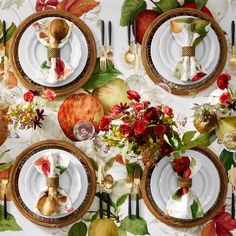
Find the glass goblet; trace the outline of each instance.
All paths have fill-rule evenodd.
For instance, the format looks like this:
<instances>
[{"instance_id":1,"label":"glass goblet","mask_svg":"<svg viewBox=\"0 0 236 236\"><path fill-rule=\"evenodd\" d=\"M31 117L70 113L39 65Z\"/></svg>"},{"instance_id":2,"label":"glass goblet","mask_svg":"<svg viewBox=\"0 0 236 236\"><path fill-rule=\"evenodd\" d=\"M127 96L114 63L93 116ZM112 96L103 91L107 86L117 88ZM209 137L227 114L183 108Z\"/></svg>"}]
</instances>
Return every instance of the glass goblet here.
<instances>
[{"instance_id":1,"label":"glass goblet","mask_svg":"<svg viewBox=\"0 0 236 236\"><path fill-rule=\"evenodd\" d=\"M233 158L236 163L236 130L235 132L229 133L224 135L222 142L226 150L233 153Z\"/></svg>"},{"instance_id":2,"label":"glass goblet","mask_svg":"<svg viewBox=\"0 0 236 236\"><path fill-rule=\"evenodd\" d=\"M82 141L90 139L92 139L95 133L95 129L94 125L91 122L83 120L76 123L73 129L73 133L75 137L78 141Z\"/></svg>"}]
</instances>

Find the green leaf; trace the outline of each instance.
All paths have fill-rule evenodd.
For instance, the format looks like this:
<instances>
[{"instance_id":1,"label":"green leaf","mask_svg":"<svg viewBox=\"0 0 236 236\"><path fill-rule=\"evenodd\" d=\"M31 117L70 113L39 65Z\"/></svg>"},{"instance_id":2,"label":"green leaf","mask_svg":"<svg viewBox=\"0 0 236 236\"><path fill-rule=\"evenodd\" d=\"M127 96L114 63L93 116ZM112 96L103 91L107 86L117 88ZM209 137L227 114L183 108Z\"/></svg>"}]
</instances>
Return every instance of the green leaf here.
<instances>
[{"instance_id":1,"label":"green leaf","mask_svg":"<svg viewBox=\"0 0 236 236\"><path fill-rule=\"evenodd\" d=\"M41 68L44 69L49 69L52 68L47 65L47 61L45 61L41 64Z\"/></svg>"},{"instance_id":2,"label":"green leaf","mask_svg":"<svg viewBox=\"0 0 236 236\"><path fill-rule=\"evenodd\" d=\"M59 173L62 174L66 169L66 167L64 166L56 166L57 169L59 169Z\"/></svg>"},{"instance_id":3,"label":"green leaf","mask_svg":"<svg viewBox=\"0 0 236 236\"><path fill-rule=\"evenodd\" d=\"M227 173L228 171L231 167L232 163L235 167L236 166L236 162L235 164L233 157L233 153L228 151L225 149L221 152L220 157L220 159Z\"/></svg>"},{"instance_id":4,"label":"green leaf","mask_svg":"<svg viewBox=\"0 0 236 236\"><path fill-rule=\"evenodd\" d=\"M0 172L6 170L11 167L11 166L13 163L13 161L9 161L11 162L8 162L2 165L0 165Z\"/></svg>"},{"instance_id":5,"label":"green leaf","mask_svg":"<svg viewBox=\"0 0 236 236\"><path fill-rule=\"evenodd\" d=\"M74 224L70 229L68 233L68 236L86 236L87 232L87 227L85 223L84 222L81 222Z\"/></svg>"},{"instance_id":6,"label":"green leaf","mask_svg":"<svg viewBox=\"0 0 236 236\"><path fill-rule=\"evenodd\" d=\"M99 214L99 211L95 211L97 212L92 216L91 221L93 221L97 219Z\"/></svg>"},{"instance_id":7,"label":"green leaf","mask_svg":"<svg viewBox=\"0 0 236 236\"><path fill-rule=\"evenodd\" d=\"M6 41L9 41L11 38L16 29L16 26L13 22L10 27L7 29L6 36ZM0 43L3 43L3 36L0 41Z\"/></svg>"},{"instance_id":8,"label":"green leaf","mask_svg":"<svg viewBox=\"0 0 236 236\"><path fill-rule=\"evenodd\" d=\"M201 218L205 215L204 214L200 201L197 199L196 199L192 202L194 203L190 206L192 214L193 219L196 219Z\"/></svg>"},{"instance_id":9,"label":"green leaf","mask_svg":"<svg viewBox=\"0 0 236 236\"><path fill-rule=\"evenodd\" d=\"M7 219L5 220L3 216L4 214L4 209L3 205L0 205L0 232L9 231L21 231L22 229L17 223L14 217L14 216L9 213L7 215Z\"/></svg>"},{"instance_id":10,"label":"green leaf","mask_svg":"<svg viewBox=\"0 0 236 236\"><path fill-rule=\"evenodd\" d=\"M205 28L206 28L207 25L209 25L209 22L201 19L194 19L194 20L191 26L191 31L200 35L199 37L194 40L193 45L196 46L202 41L207 34L208 33Z\"/></svg>"},{"instance_id":11,"label":"green leaf","mask_svg":"<svg viewBox=\"0 0 236 236\"><path fill-rule=\"evenodd\" d=\"M180 7L180 5L178 1L176 0L160 0L160 1L156 3L156 8L157 12L161 14L162 13L172 9Z\"/></svg>"},{"instance_id":12,"label":"green leaf","mask_svg":"<svg viewBox=\"0 0 236 236\"><path fill-rule=\"evenodd\" d=\"M141 166L137 163L128 163L130 164L126 164L126 166L127 174L133 176L134 175L134 171L137 167L138 168L142 176L142 170Z\"/></svg>"},{"instance_id":13,"label":"green leaf","mask_svg":"<svg viewBox=\"0 0 236 236\"><path fill-rule=\"evenodd\" d=\"M117 199L116 204L117 207L121 206L126 200L129 194L125 194L121 196Z\"/></svg>"},{"instance_id":14,"label":"green leaf","mask_svg":"<svg viewBox=\"0 0 236 236\"><path fill-rule=\"evenodd\" d=\"M130 219L127 215L121 222L121 223L120 227L126 231L132 234L137 235L144 235L149 234L147 227L147 223L146 222L143 218L139 217L139 219L135 218L137 217L132 215Z\"/></svg>"},{"instance_id":15,"label":"green leaf","mask_svg":"<svg viewBox=\"0 0 236 236\"><path fill-rule=\"evenodd\" d=\"M106 164L104 168L105 171L107 171L112 167L115 160L115 158L111 158Z\"/></svg>"},{"instance_id":16,"label":"green leaf","mask_svg":"<svg viewBox=\"0 0 236 236\"><path fill-rule=\"evenodd\" d=\"M207 147L208 146L212 144L217 138L216 135L215 130L214 130L210 131L210 132L198 135L195 139L188 142L184 144L185 145L181 147L181 151L184 152L198 145L202 145Z\"/></svg>"},{"instance_id":17,"label":"green leaf","mask_svg":"<svg viewBox=\"0 0 236 236\"><path fill-rule=\"evenodd\" d=\"M197 9L201 10L203 6L205 6L207 4L208 0L194 0L195 3L197 7Z\"/></svg>"},{"instance_id":18,"label":"green leaf","mask_svg":"<svg viewBox=\"0 0 236 236\"><path fill-rule=\"evenodd\" d=\"M107 194L109 193L103 192L102 195L102 201L106 203L107 203ZM117 210L117 207L115 203L111 200L111 202L110 202L112 207L116 210ZM98 193L96 193L95 196L97 196L99 199L100 194Z\"/></svg>"},{"instance_id":19,"label":"green leaf","mask_svg":"<svg viewBox=\"0 0 236 236\"><path fill-rule=\"evenodd\" d=\"M123 26L127 26L130 19L131 24L133 22L136 15L140 12L146 9L147 7L147 5L145 1L143 0L125 0L122 6L121 11L120 25Z\"/></svg>"},{"instance_id":20,"label":"green leaf","mask_svg":"<svg viewBox=\"0 0 236 236\"><path fill-rule=\"evenodd\" d=\"M7 150L6 150L0 153L0 159L2 159L6 154L6 153L10 151L10 149L9 149Z\"/></svg>"},{"instance_id":21,"label":"green leaf","mask_svg":"<svg viewBox=\"0 0 236 236\"><path fill-rule=\"evenodd\" d=\"M184 133L182 140L184 144L192 140L193 138L197 132L195 131L188 131Z\"/></svg>"},{"instance_id":22,"label":"green leaf","mask_svg":"<svg viewBox=\"0 0 236 236\"><path fill-rule=\"evenodd\" d=\"M96 161L92 158L89 158L92 163L95 170L98 171L98 165Z\"/></svg>"},{"instance_id":23,"label":"green leaf","mask_svg":"<svg viewBox=\"0 0 236 236\"><path fill-rule=\"evenodd\" d=\"M100 87L106 84L111 81L115 80L119 75L122 75L122 73L115 68L113 64L107 64L107 69L105 72L101 71L100 66L100 60L98 57L97 59L95 67L95 68L91 77L88 82L84 85L83 89L86 90L91 90L95 88Z\"/></svg>"},{"instance_id":24,"label":"green leaf","mask_svg":"<svg viewBox=\"0 0 236 236\"><path fill-rule=\"evenodd\" d=\"M180 192L181 192L181 189L179 189L171 196L173 200L180 201L181 200L181 196L182 196Z\"/></svg>"}]
</instances>

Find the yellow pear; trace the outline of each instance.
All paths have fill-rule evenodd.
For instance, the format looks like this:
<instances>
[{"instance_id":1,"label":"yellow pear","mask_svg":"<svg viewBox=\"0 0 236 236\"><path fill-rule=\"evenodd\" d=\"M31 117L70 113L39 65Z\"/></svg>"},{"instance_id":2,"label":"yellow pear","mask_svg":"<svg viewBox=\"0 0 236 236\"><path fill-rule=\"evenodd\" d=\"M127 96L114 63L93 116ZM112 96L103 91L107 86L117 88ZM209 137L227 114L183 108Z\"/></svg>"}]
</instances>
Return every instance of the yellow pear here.
<instances>
[{"instance_id":1,"label":"yellow pear","mask_svg":"<svg viewBox=\"0 0 236 236\"><path fill-rule=\"evenodd\" d=\"M218 139L222 140L225 134L229 134L235 132L236 130L236 117L228 117L224 118L221 118L219 121L219 125L216 129L216 134L218 138Z\"/></svg>"},{"instance_id":2,"label":"yellow pear","mask_svg":"<svg viewBox=\"0 0 236 236\"><path fill-rule=\"evenodd\" d=\"M97 219L90 224L88 231L88 236L119 236L119 232L118 228L114 222L111 220L106 218L104 219Z\"/></svg>"}]
</instances>

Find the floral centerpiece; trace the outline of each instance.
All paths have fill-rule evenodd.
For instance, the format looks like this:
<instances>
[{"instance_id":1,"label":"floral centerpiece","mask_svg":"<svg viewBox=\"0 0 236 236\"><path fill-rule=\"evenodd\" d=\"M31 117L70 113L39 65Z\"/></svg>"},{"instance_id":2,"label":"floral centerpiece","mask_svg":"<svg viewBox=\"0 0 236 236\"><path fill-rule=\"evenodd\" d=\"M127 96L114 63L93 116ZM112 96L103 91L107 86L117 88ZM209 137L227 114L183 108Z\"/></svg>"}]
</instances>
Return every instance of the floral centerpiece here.
<instances>
[{"instance_id":1,"label":"floral centerpiece","mask_svg":"<svg viewBox=\"0 0 236 236\"><path fill-rule=\"evenodd\" d=\"M103 130L103 140L107 142L109 146L114 146L122 148L122 157L127 161L131 158L136 157L141 159L145 165L149 165L154 161L169 154L173 151L173 148L168 141L173 137L178 137L178 134L175 130L176 125L173 119L174 117L172 108L160 105L156 106L150 106L150 101L142 101L140 96L136 91L130 90L127 92L130 103L121 103L112 107L112 114L103 116L99 127L102 132Z\"/></svg>"},{"instance_id":2,"label":"floral centerpiece","mask_svg":"<svg viewBox=\"0 0 236 236\"><path fill-rule=\"evenodd\" d=\"M14 129L28 129L32 128L36 129L37 127L41 128L42 122L43 121L45 116L44 111L45 110L40 108L44 105L45 101L52 100L56 99L56 95L52 90L48 89L46 89L40 92L36 91L32 91L30 90L25 93L23 97L24 101L18 104L12 105L9 107L8 111L5 116L5 120L7 120L8 124L9 124L13 125ZM43 98L43 100L41 99L39 98Z\"/></svg>"},{"instance_id":3,"label":"floral centerpiece","mask_svg":"<svg viewBox=\"0 0 236 236\"><path fill-rule=\"evenodd\" d=\"M203 104L199 105L200 104L195 104L194 111L195 109L194 116L194 125L197 130L201 133L205 133L211 130L215 130L218 138L221 140L226 133L231 133L236 131L236 114L235 116L236 108L236 93L230 85L231 76L228 74L221 74L217 80L217 84L219 96L215 96L213 100L218 99L214 104L208 103Z\"/></svg>"}]
</instances>

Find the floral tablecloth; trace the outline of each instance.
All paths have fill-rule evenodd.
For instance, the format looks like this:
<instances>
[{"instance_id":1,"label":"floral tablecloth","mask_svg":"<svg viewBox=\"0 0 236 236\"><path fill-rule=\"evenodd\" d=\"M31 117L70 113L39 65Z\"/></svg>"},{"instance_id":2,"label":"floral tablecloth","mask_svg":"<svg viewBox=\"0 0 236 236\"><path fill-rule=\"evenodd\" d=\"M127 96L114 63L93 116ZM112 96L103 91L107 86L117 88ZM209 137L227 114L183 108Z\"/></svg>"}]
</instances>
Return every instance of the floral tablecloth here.
<instances>
[{"instance_id":1,"label":"floral tablecloth","mask_svg":"<svg viewBox=\"0 0 236 236\"><path fill-rule=\"evenodd\" d=\"M106 23L110 20L113 25L113 39L114 63L116 68L123 73L124 80L134 72L129 68L122 57L127 49L126 28L120 26L121 7L124 0L103 0L99 1L87 0L78 0L71 3L77 2L82 5L87 12L80 17L89 27L93 33L97 44L98 52L101 44L100 35L100 22L102 18ZM15 132L11 130L11 135L0 148L0 152L10 148L7 158L12 160L29 145L38 141L50 139L55 139L66 140L66 138L61 130L57 120L57 110L60 102L55 102L53 106L45 107L45 120L41 129L31 130L24 130ZM215 84L200 93L182 97L169 94L162 90L149 79L142 66L141 71L146 80L147 84L140 92L143 97L147 100L156 101L161 101L167 105L172 106L179 122L187 122L183 129L189 130L194 129L192 120L193 112L192 108L194 103L201 103L207 101L209 94L216 88ZM0 18L9 22L13 22L17 25L37 10L45 9L48 5L53 8L58 0L41 0L37 1L31 0L2 0L0 3ZM52 235L60 236L67 235L71 226L53 229L42 227L32 223L21 215L12 202L8 202L8 210L15 218L17 223L23 230L15 232L11 231L0 232L3 235L29 235L31 234L43 236ZM201 235L202 226L189 229L178 229L172 228L158 221L148 210L143 201L140 201L140 214L147 224L148 230L151 236L190 235ZM230 23L232 19L236 18L236 0L208 0L207 5L222 28L225 32L228 43L230 36ZM113 190L112 199L116 199L123 194L125 194L124 189L126 175L126 171L124 167L119 165L113 165L109 171L113 176L117 183ZM92 140L81 142L76 142L75 145L83 150L88 156L97 159L92 147ZM236 86L236 70L230 72L228 60L224 71L232 74L232 79L231 84ZM122 204L118 214L121 220L127 215L127 204ZM214 142L210 147L218 156L223 147ZM98 210L98 200L96 197L89 211ZM226 203L226 209L230 210L230 204L231 200L229 196ZM153 2L147 1L148 7L153 8ZM0 229L3 227L0 221ZM230 231L236 236L236 232Z\"/></svg>"}]
</instances>

